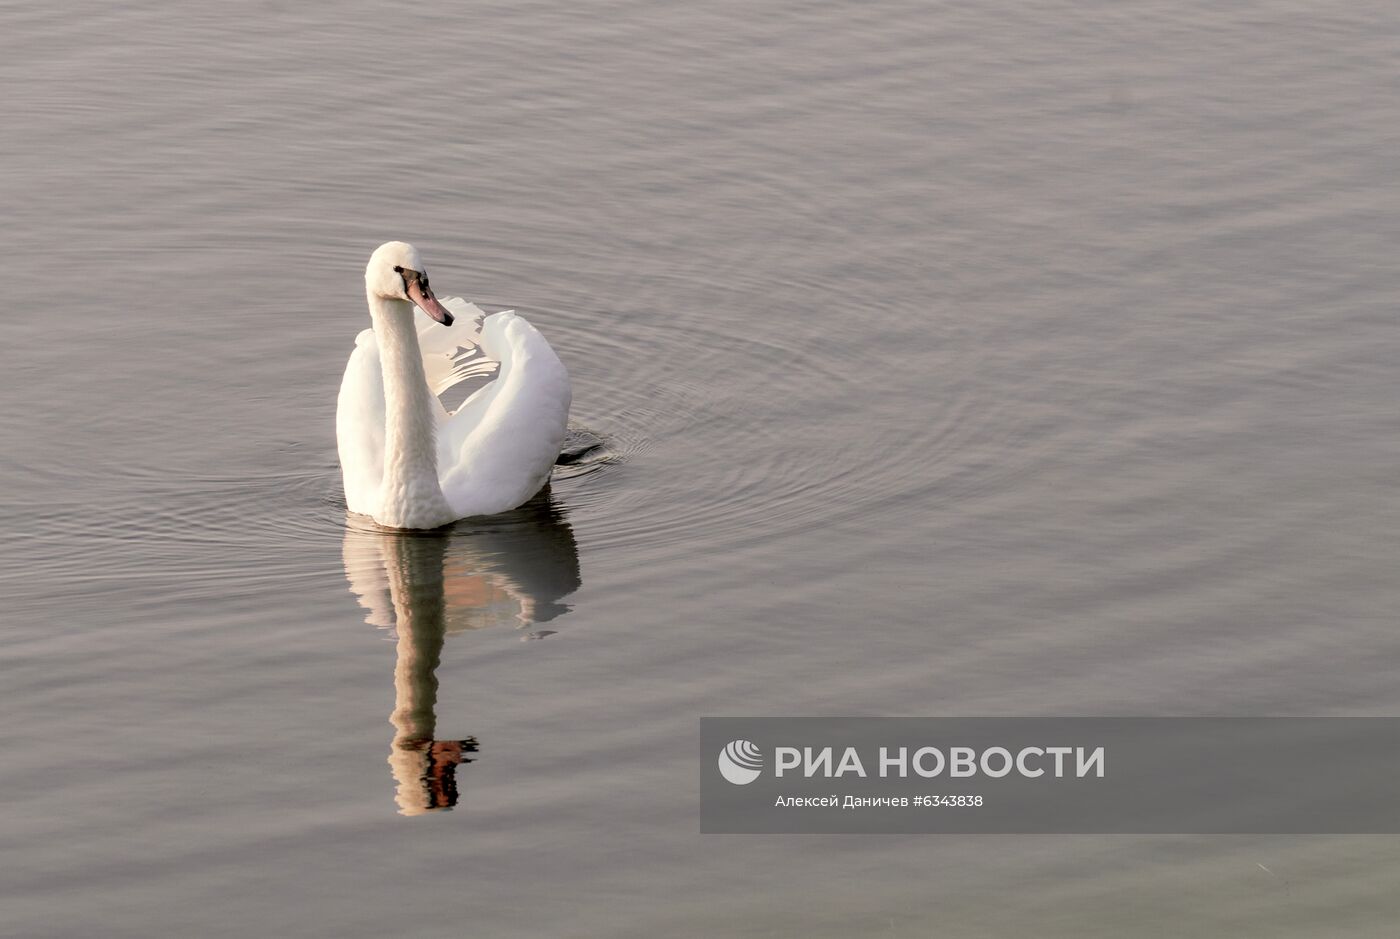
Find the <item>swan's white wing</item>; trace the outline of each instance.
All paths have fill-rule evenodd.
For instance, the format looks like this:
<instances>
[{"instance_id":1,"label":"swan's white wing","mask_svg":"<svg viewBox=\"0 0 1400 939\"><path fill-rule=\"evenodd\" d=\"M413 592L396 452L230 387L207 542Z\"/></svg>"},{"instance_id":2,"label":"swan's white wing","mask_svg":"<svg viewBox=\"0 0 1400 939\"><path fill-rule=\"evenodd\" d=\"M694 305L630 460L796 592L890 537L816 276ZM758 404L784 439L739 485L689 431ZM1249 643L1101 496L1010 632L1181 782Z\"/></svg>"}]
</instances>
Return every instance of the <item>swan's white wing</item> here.
<instances>
[{"instance_id":1,"label":"swan's white wing","mask_svg":"<svg viewBox=\"0 0 1400 939\"><path fill-rule=\"evenodd\" d=\"M342 469L347 507L354 512L372 516L377 508L383 471L385 425L385 402L380 358L374 331L366 328L359 335L345 371L337 402L337 445Z\"/></svg>"},{"instance_id":2,"label":"swan's white wing","mask_svg":"<svg viewBox=\"0 0 1400 939\"><path fill-rule=\"evenodd\" d=\"M485 356L500 363L496 379L470 396L443 426L439 440L441 486L450 505L460 517L495 514L522 505L546 483L565 436L572 391L566 370L544 337L522 317L511 311L486 317L477 342Z\"/></svg>"},{"instance_id":3,"label":"swan's white wing","mask_svg":"<svg viewBox=\"0 0 1400 939\"><path fill-rule=\"evenodd\" d=\"M415 318L419 342L423 357L427 383L436 395L442 395L454 386L470 378L493 373L496 363L485 358L479 347L480 331L486 314L473 304L458 297L445 297L438 301L455 316L453 326L446 326L431 319L420 309L416 309Z\"/></svg>"}]
</instances>

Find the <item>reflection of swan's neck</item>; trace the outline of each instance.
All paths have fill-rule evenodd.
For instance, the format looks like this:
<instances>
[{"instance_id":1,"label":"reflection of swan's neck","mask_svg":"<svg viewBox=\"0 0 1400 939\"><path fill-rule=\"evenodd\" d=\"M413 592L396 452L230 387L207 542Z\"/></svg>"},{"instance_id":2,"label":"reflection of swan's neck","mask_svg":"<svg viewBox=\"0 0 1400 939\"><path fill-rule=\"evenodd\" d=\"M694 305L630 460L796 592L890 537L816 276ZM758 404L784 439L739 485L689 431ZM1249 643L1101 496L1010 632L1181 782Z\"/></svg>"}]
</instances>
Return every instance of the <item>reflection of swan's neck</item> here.
<instances>
[{"instance_id":1,"label":"reflection of swan's neck","mask_svg":"<svg viewBox=\"0 0 1400 939\"><path fill-rule=\"evenodd\" d=\"M440 583L436 603L423 591L415 591L415 601L431 604L430 608L417 607L410 611L395 598L398 637L395 673L395 707L389 719L396 729L395 746L432 740L435 730L435 708L438 686L436 670L440 663L445 631Z\"/></svg>"},{"instance_id":2,"label":"reflection of swan's neck","mask_svg":"<svg viewBox=\"0 0 1400 939\"><path fill-rule=\"evenodd\" d=\"M384 470L381 494L381 509L375 520L390 527L421 528L445 524L454 518L437 481L436 416L426 379L414 321L413 304L369 294L370 312L380 353L386 412Z\"/></svg>"},{"instance_id":3,"label":"reflection of swan's neck","mask_svg":"<svg viewBox=\"0 0 1400 939\"><path fill-rule=\"evenodd\" d=\"M443 544L438 538L396 537L388 540L385 560L398 634L395 674L395 707L389 719L396 731L388 760L397 784L396 800L404 814L416 814L434 807L423 783L427 764L430 759L436 725L435 709L438 687L437 672L445 637L445 610L442 565Z\"/></svg>"},{"instance_id":4,"label":"reflection of swan's neck","mask_svg":"<svg viewBox=\"0 0 1400 939\"><path fill-rule=\"evenodd\" d=\"M398 536L386 540L385 567L394 609L398 636L395 675L396 700L391 722L396 728L396 744L432 739L435 728L435 706L438 683L435 672L439 664L445 636L445 608L442 541L436 537Z\"/></svg>"}]
</instances>

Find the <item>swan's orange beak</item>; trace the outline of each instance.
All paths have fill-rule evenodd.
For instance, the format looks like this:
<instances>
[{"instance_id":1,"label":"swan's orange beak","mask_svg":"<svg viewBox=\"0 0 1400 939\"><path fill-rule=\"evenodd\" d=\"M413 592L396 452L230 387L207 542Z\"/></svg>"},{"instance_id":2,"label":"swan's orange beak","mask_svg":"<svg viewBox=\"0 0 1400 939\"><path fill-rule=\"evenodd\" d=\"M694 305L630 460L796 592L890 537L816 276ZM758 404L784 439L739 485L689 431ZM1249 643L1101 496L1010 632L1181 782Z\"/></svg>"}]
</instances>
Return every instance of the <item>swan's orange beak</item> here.
<instances>
[{"instance_id":1,"label":"swan's orange beak","mask_svg":"<svg viewBox=\"0 0 1400 939\"><path fill-rule=\"evenodd\" d=\"M436 321L446 326L452 326L454 319L453 315L441 305L434 295L430 287L413 278L406 278L407 291L411 300L430 317Z\"/></svg>"}]
</instances>

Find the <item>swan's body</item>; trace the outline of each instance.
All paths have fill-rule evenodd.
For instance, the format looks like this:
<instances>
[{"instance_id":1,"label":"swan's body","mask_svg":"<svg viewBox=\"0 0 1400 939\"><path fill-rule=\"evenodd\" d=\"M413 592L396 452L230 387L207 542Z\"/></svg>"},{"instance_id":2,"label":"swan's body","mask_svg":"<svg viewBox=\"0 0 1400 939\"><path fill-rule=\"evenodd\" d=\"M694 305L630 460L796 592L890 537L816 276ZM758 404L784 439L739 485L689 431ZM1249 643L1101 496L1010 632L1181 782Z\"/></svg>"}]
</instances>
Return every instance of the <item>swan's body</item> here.
<instances>
[{"instance_id":1,"label":"swan's body","mask_svg":"<svg viewBox=\"0 0 1400 939\"><path fill-rule=\"evenodd\" d=\"M567 372L543 336L523 318L510 311L489 316L460 298L434 298L416 249L402 242L390 242L375 251L365 272L372 328L360 332L345 371L338 399L337 438L348 508L391 528L435 528L464 517L494 514L522 505L545 485L564 438L571 395ZM496 378L449 413L436 395L476 372L475 351L500 364Z\"/></svg>"}]
</instances>

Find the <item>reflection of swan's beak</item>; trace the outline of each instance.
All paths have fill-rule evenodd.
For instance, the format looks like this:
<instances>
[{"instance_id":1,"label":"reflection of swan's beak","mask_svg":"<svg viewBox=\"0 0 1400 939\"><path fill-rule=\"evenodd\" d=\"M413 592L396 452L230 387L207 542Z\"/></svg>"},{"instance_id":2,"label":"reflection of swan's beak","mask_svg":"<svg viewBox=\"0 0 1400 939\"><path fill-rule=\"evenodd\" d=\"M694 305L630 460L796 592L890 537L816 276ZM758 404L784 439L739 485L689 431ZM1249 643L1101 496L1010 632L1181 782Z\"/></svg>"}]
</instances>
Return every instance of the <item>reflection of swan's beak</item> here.
<instances>
[{"instance_id":1,"label":"reflection of swan's beak","mask_svg":"<svg viewBox=\"0 0 1400 939\"><path fill-rule=\"evenodd\" d=\"M451 326L454 321L453 315L437 300L429 286L414 278L406 277L406 285L409 296L415 304L434 320L446 326ZM412 272L405 272L406 275Z\"/></svg>"},{"instance_id":2,"label":"reflection of swan's beak","mask_svg":"<svg viewBox=\"0 0 1400 939\"><path fill-rule=\"evenodd\" d=\"M462 740L432 740L396 739L390 754L389 763L397 784L395 798L401 815L411 816L436 811L449 810L457 805L459 795L455 772L457 765L474 762L467 754L478 752L477 740L473 737Z\"/></svg>"}]
</instances>

